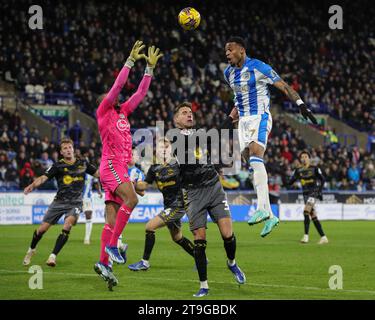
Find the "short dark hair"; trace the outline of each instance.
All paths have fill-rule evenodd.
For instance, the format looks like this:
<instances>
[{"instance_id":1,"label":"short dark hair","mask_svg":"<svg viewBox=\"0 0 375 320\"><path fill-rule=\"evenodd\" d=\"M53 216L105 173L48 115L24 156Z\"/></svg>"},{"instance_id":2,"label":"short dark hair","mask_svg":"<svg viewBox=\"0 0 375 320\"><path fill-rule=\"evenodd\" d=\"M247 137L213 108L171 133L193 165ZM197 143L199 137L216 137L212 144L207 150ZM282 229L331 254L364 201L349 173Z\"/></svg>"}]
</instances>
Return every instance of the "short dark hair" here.
<instances>
[{"instance_id":1,"label":"short dark hair","mask_svg":"<svg viewBox=\"0 0 375 320\"><path fill-rule=\"evenodd\" d=\"M229 38L226 43L228 43L233 42L238 44L244 48L246 51L246 42L243 37L237 36L233 36L229 37Z\"/></svg>"},{"instance_id":2,"label":"short dark hair","mask_svg":"<svg viewBox=\"0 0 375 320\"><path fill-rule=\"evenodd\" d=\"M311 158L311 154L306 150L303 150L299 155L299 160L303 154L309 155L307 156L310 158Z\"/></svg>"},{"instance_id":3,"label":"short dark hair","mask_svg":"<svg viewBox=\"0 0 375 320\"><path fill-rule=\"evenodd\" d=\"M188 102L184 102L180 104L174 109L174 115L176 115L179 111L181 108L186 107L191 109L192 111L192 104Z\"/></svg>"}]
</instances>

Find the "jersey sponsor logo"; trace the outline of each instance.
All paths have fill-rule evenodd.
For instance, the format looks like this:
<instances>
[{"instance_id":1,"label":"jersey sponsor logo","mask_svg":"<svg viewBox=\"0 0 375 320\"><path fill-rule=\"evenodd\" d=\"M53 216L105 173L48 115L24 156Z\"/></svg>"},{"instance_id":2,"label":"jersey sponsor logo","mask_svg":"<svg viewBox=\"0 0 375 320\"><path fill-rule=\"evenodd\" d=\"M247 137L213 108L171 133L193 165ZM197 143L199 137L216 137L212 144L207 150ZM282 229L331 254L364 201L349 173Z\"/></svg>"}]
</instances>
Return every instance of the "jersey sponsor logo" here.
<instances>
[{"instance_id":1,"label":"jersey sponsor logo","mask_svg":"<svg viewBox=\"0 0 375 320\"><path fill-rule=\"evenodd\" d=\"M300 180L301 182L302 187L303 186L307 184L314 183L314 179L302 179Z\"/></svg>"},{"instance_id":2,"label":"jersey sponsor logo","mask_svg":"<svg viewBox=\"0 0 375 320\"><path fill-rule=\"evenodd\" d=\"M247 92L248 90L248 85L246 84L242 85L233 85L232 88L236 93Z\"/></svg>"},{"instance_id":3,"label":"jersey sponsor logo","mask_svg":"<svg viewBox=\"0 0 375 320\"><path fill-rule=\"evenodd\" d=\"M196 148L194 152L195 157L198 159L200 159L202 157L203 153L201 148Z\"/></svg>"},{"instance_id":4,"label":"jersey sponsor logo","mask_svg":"<svg viewBox=\"0 0 375 320\"><path fill-rule=\"evenodd\" d=\"M159 181L158 180L157 185L159 190L163 190L165 187L172 186L176 184L176 181L161 182Z\"/></svg>"},{"instance_id":5,"label":"jersey sponsor logo","mask_svg":"<svg viewBox=\"0 0 375 320\"><path fill-rule=\"evenodd\" d=\"M124 131L129 129L130 127L130 126L127 120L125 119L120 119L118 120L116 125L118 130L120 131Z\"/></svg>"},{"instance_id":6,"label":"jersey sponsor logo","mask_svg":"<svg viewBox=\"0 0 375 320\"><path fill-rule=\"evenodd\" d=\"M63 178L63 182L65 185L69 185L74 182L78 181L82 181L84 180L83 177L73 177L69 175L65 175Z\"/></svg>"}]
</instances>

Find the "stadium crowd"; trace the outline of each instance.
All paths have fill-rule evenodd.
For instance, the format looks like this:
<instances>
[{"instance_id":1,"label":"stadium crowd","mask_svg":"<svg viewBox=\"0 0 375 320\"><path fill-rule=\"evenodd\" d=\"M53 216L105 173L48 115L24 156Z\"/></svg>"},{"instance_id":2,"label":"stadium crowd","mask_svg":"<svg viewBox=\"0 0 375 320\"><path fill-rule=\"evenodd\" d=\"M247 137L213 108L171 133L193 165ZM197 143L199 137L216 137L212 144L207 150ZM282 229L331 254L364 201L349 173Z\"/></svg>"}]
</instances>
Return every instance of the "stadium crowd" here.
<instances>
[{"instance_id":1,"label":"stadium crowd","mask_svg":"<svg viewBox=\"0 0 375 320\"><path fill-rule=\"evenodd\" d=\"M28 128L20 117L18 112L10 112L0 108L0 191L22 189L43 173L53 163L59 159L58 146L53 142L49 141L48 137L41 137L37 128ZM325 190L355 190L360 191L375 190L375 158L373 153L360 150L356 147L350 148L344 148L329 145L310 150L313 164L321 167L326 177ZM275 118L273 122L273 130L269 141L265 158L269 179L269 185L270 191L276 192L290 188L287 183L295 167L299 166L298 155L301 150L307 149L307 146L297 130L292 129L282 118ZM225 189L252 189L252 179L245 163L243 163L241 170L236 176L220 176ZM93 140L88 146L82 139L76 148L76 155L86 157L93 163L99 165L101 150L101 144ZM55 181L51 180L39 189L46 190L56 188ZM142 170L147 171L147 166L143 165ZM299 188L298 183L291 188Z\"/></svg>"},{"instance_id":2,"label":"stadium crowd","mask_svg":"<svg viewBox=\"0 0 375 320\"><path fill-rule=\"evenodd\" d=\"M375 58L375 21L366 17L374 16L375 7L368 2L345 1L341 3L344 13L356 11L356 15L345 14L344 30L329 30L327 7L321 1L311 2L306 7L295 1L285 2L270 0L265 7L262 2L251 2L252 18L248 17L249 8L247 1L236 1L229 15L225 1L215 1L215 11L209 2L200 2L197 8L203 17L201 26L193 32L185 32L178 26L176 17L182 5L172 1L152 2L144 0L128 1L124 3L70 2L56 4L51 0L43 1L44 30L29 30L27 23L27 9L31 2L26 0L14 0L3 3L4 14L13 19L1 19L0 54L1 71L7 80L15 80L19 89L24 90L26 85L41 85L45 93L61 93L72 94L81 101L83 111L93 116L96 108L96 97L109 89L136 39L141 39L147 44L155 44L163 50L164 56L156 71L156 77L151 86L148 96L131 120L133 127L153 126L157 120L164 120L168 127L172 126L172 110L175 102L184 100L195 101L194 107L198 110L198 123L211 127L219 124L232 105L231 92L222 77L222 70L226 66L224 52L225 41L232 33L244 36L249 43L248 54L267 62L302 95L305 101L316 111L324 111L362 130L370 132L375 130L374 62ZM141 77L145 65L144 61L138 63L127 82L124 92L129 95L134 91ZM289 106L281 95L277 95L276 102Z\"/></svg>"}]
</instances>

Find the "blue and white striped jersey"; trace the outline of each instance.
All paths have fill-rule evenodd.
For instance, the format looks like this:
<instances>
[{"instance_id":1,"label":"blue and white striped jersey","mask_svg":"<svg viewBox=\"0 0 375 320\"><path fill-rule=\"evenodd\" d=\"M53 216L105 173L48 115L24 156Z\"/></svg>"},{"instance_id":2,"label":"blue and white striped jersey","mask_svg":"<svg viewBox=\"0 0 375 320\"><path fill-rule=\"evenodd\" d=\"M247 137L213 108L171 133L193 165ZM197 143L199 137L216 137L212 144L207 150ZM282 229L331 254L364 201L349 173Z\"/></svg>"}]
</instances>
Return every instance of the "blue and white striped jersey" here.
<instances>
[{"instance_id":1,"label":"blue and white striped jersey","mask_svg":"<svg viewBox=\"0 0 375 320\"><path fill-rule=\"evenodd\" d=\"M93 177L92 175L86 174L85 177L85 179L83 191L83 199L91 199L92 195L92 191L93 183L99 182L98 181L98 179Z\"/></svg>"},{"instance_id":2,"label":"blue and white striped jersey","mask_svg":"<svg viewBox=\"0 0 375 320\"><path fill-rule=\"evenodd\" d=\"M128 168L128 174L132 182L144 181L145 180L145 176L143 172L138 167L134 166Z\"/></svg>"},{"instance_id":3,"label":"blue and white striped jersey","mask_svg":"<svg viewBox=\"0 0 375 320\"><path fill-rule=\"evenodd\" d=\"M224 71L224 77L234 92L234 103L238 110L240 118L242 116L259 115L269 111L270 105L270 97L268 85L281 80L278 74L267 64L257 59L246 57L242 68L233 67L229 65L227 67Z\"/></svg>"}]
</instances>

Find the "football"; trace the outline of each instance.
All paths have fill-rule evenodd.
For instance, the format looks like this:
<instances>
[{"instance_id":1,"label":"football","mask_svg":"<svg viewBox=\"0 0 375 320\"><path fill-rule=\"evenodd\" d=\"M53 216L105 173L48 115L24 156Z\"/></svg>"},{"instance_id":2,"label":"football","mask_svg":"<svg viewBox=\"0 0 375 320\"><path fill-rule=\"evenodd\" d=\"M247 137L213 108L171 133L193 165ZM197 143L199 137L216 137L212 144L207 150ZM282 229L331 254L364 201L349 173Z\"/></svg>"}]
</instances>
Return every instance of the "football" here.
<instances>
[{"instance_id":1,"label":"football","mask_svg":"<svg viewBox=\"0 0 375 320\"><path fill-rule=\"evenodd\" d=\"M201 19L200 13L195 9L190 7L188 7L181 10L178 16L178 21L182 28L186 30L191 30L195 29L199 26Z\"/></svg>"}]
</instances>

